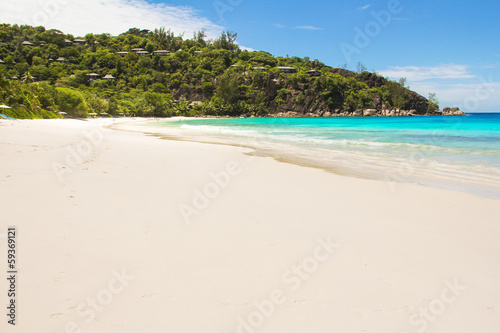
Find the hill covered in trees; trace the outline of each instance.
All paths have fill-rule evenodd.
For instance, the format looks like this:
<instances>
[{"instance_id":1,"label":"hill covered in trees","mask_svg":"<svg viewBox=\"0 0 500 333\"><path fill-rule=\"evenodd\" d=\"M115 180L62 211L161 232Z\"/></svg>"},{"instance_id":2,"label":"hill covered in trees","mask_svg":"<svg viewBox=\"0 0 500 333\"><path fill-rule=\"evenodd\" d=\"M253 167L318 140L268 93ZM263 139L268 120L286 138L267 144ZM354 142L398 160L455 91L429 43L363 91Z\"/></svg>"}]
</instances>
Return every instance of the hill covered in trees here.
<instances>
[{"instance_id":1,"label":"hill covered in trees","mask_svg":"<svg viewBox=\"0 0 500 333\"><path fill-rule=\"evenodd\" d=\"M0 24L0 102L12 107L1 112L17 118L86 117L90 114L152 116L158 117L181 116L335 116L411 115L443 114L435 103L406 88L403 83L398 83L361 69L357 72L327 66L317 60L295 57L275 57L266 52L241 50L236 43L236 33L224 32L216 39L208 40L204 31L199 31L189 40L162 28L152 31L133 28L119 36L89 34L80 38L58 31L37 27ZM446 109L444 114L461 114L457 109Z\"/></svg>"}]
</instances>

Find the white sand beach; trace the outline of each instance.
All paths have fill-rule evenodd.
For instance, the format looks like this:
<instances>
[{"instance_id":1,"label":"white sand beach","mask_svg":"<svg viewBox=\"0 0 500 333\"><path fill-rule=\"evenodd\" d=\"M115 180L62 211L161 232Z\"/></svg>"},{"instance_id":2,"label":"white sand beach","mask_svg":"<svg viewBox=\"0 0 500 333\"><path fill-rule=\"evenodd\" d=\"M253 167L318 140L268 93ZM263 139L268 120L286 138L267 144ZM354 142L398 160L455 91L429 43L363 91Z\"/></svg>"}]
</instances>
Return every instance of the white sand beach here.
<instances>
[{"instance_id":1,"label":"white sand beach","mask_svg":"<svg viewBox=\"0 0 500 333\"><path fill-rule=\"evenodd\" d=\"M337 175L322 170L279 162L271 158L252 156L249 148L168 140L141 133L115 130L103 126L112 120L0 120L0 266L4 278L0 279L0 299L3 311L0 332L65 332L126 333L148 332L205 333L236 332L341 333L464 332L498 333L500 322L500 202L465 193ZM7 226L17 227L16 327L8 324Z\"/></svg>"}]
</instances>

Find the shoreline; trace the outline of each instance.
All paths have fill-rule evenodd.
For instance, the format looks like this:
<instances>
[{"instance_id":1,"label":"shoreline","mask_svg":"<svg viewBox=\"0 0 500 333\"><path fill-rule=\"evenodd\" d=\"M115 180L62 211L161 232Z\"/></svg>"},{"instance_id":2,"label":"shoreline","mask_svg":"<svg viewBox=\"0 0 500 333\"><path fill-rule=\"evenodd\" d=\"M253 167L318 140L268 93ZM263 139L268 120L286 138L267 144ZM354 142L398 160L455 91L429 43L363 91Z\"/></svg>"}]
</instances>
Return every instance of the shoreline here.
<instances>
[{"instance_id":1,"label":"shoreline","mask_svg":"<svg viewBox=\"0 0 500 333\"><path fill-rule=\"evenodd\" d=\"M163 139L231 146L251 149L252 151L249 155L272 158L279 162L288 163L300 166L318 169L339 175L370 180L375 180L395 184L409 184L447 190L453 190L491 199L500 200L500 192L491 184L487 186L485 182L478 179L476 184L469 183L465 180L456 179L444 174L439 175L426 173L425 169L419 170L412 165L405 165L409 162L398 162L380 158L377 162L382 164L376 168L366 169L351 163L333 165L325 161L315 159L311 157L294 155L276 147L269 146L267 142L252 141L248 138L234 136L229 138L223 138L208 134L180 133L179 129L175 128L147 127L148 124L154 125L157 121L133 123L140 126L129 126L124 122L110 127L115 129L137 131ZM164 121L193 120L203 120L212 118L201 118L177 117ZM335 157L344 163L355 156L345 154ZM402 167L409 167L412 171L411 175L407 175L401 171ZM216 118L220 119L240 119L238 118Z\"/></svg>"},{"instance_id":2,"label":"shoreline","mask_svg":"<svg viewBox=\"0 0 500 333\"><path fill-rule=\"evenodd\" d=\"M476 330L486 333L495 333L500 324L498 291L500 233L498 200L480 198L467 193L403 184L391 189L386 183L338 175L248 154L248 148L161 139L139 132L121 131L105 128L110 122L65 120L14 121L0 127L0 202L2 213L0 236L11 226L17 227L19 252L18 317L16 324L21 331L65 332L79 330L106 333L156 332L166 327L178 333L204 332L208 333L258 331L263 333L288 332L330 333L333 327L344 332L416 332L424 327L444 333ZM0 281L0 290L8 290L7 279ZM9 326L5 320L0 323L0 328L9 333ZM255 317L263 320L257 326Z\"/></svg>"}]
</instances>

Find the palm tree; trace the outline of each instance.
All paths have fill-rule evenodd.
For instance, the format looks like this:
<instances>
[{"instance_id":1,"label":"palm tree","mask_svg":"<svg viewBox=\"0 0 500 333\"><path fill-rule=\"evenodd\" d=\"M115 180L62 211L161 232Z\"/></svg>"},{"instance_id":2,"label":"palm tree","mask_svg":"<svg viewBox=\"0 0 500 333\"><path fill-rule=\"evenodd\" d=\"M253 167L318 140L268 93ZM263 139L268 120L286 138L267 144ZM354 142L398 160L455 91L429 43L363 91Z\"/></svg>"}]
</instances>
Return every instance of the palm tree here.
<instances>
[{"instance_id":1,"label":"palm tree","mask_svg":"<svg viewBox=\"0 0 500 333\"><path fill-rule=\"evenodd\" d=\"M23 76L22 78L21 78L23 82L28 83L32 83L33 81L33 77L28 70Z\"/></svg>"},{"instance_id":2,"label":"palm tree","mask_svg":"<svg viewBox=\"0 0 500 333\"><path fill-rule=\"evenodd\" d=\"M12 95L11 90L10 81L6 79L4 73L2 69L0 69L0 101L3 103L7 101L11 96Z\"/></svg>"}]
</instances>

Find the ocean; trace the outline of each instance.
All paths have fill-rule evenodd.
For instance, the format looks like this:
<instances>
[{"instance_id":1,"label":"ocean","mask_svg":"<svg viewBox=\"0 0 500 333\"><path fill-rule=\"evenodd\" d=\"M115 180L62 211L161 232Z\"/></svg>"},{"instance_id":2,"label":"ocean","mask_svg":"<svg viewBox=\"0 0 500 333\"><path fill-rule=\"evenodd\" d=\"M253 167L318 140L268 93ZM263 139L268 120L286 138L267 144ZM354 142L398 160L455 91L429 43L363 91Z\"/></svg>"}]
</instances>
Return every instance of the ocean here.
<instances>
[{"instance_id":1,"label":"ocean","mask_svg":"<svg viewBox=\"0 0 500 333\"><path fill-rule=\"evenodd\" d=\"M462 116L384 117L312 118L258 118L236 119L194 119L152 122L146 124L148 131L185 140L230 144L253 148L258 155L275 157L280 160L307 166L322 168L331 172L363 178L384 180L393 188L399 183L409 183L467 192L486 197L500 199L500 113L476 113Z\"/></svg>"}]
</instances>

